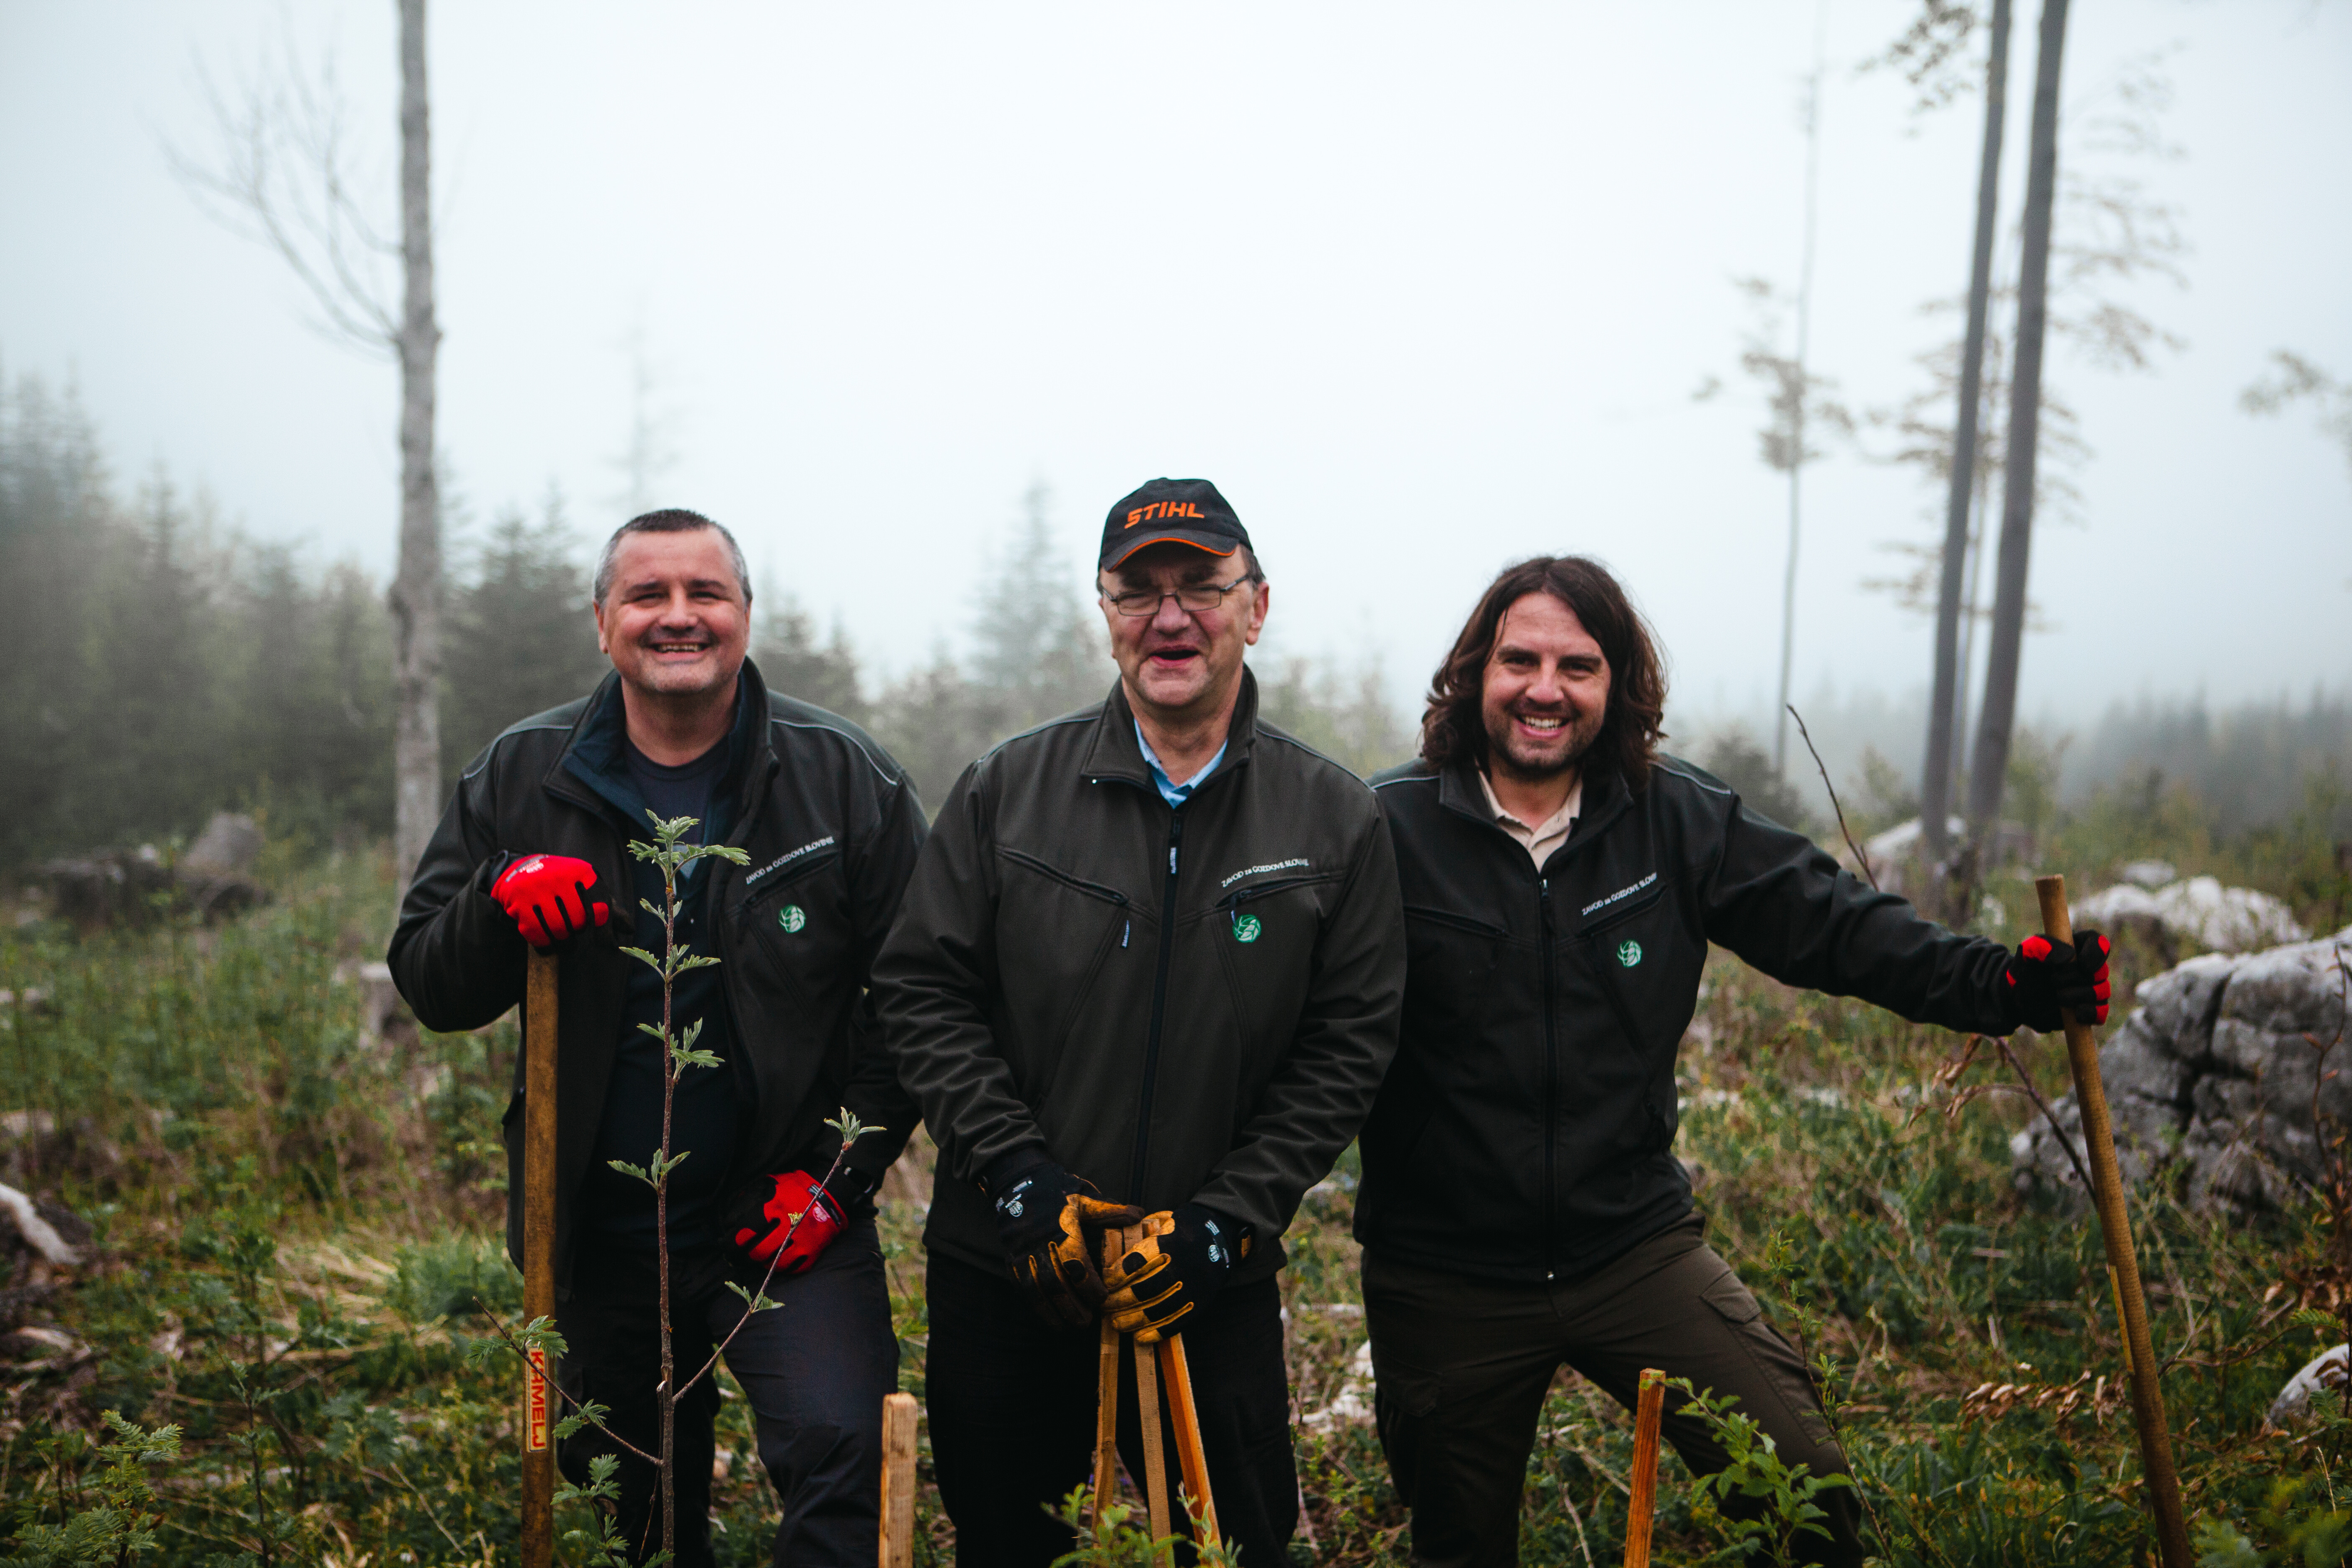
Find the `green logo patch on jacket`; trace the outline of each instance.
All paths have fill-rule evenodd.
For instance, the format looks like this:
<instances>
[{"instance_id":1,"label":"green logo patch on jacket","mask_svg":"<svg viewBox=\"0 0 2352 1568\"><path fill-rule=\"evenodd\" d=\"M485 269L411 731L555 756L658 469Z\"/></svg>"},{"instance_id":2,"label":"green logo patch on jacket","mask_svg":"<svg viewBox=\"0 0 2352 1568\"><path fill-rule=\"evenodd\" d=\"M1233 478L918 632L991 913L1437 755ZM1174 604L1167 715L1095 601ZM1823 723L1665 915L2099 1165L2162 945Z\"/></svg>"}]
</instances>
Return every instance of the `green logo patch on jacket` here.
<instances>
[{"instance_id":1,"label":"green logo patch on jacket","mask_svg":"<svg viewBox=\"0 0 2352 1568\"><path fill-rule=\"evenodd\" d=\"M1617 957L1622 967L1631 968L1636 966L1643 959L1643 951L1638 942L1629 939L1620 943L1616 951Z\"/></svg>"},{"instance_id":2,"label":"green logo patch on jacket","mask_svg":"<svg viewBox=\"0 0 2352 1568\"><path fill-rule=\"evenodd\" d=\"M1253 915L1240 915L1233 922L1234 938L1240 943L1252 943L1258 940L1263 929L1260 920Z\"/></svg>"},{"instance_id":3,"label":"green logo patch on jacket","mask_svg":"<svg viewBox=\"0 0 2352 1568\"><path fill-rule=\"evenodd\" d=\"M786 933L797 933L806 925L806 917L803 910L796 904L786 904L779 912L779 924Z\"/></svg>"}]
</instances>

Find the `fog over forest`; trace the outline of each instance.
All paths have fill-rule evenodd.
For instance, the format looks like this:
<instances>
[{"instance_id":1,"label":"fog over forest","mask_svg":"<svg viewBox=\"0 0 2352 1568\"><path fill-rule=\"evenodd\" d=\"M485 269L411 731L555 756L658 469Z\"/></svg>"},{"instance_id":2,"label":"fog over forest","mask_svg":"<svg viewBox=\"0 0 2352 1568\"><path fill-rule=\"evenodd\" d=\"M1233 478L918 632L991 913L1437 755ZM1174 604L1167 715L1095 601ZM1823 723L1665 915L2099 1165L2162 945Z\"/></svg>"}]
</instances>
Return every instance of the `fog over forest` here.
<instances>
[{"instance_id":1,"label":"fog over forest","mask_svg":"<svg viewBox=\"0 0 2352 1568\"><path fill-rule=\"evenodd\" d=\"M776 683L868 722L936 795L989 740L1097 695L1109 678L1087 572L1101 508L1153 473L1215 479L1255 532L1276 589L1259 667L1277 716L1365 771L1408 754L1423 682L1488 574L1535 550L1589 550L1622 570L1673 661L1672 744L1827 825L1828 801L1801 750L1769 781L1791 476L1774 457L1793 370L1806 390L1790 692L1848 803L1888 819L1916 796L1981 98L1975 44L1941 64L1903 43L1916 6L1853 3L1719 8L1697 32L1664 15L1517 6L1442 20L1406 10L908 12L459 10L436 14L431 43L441 351L437 449L448 590L441 767L597 674L583 582L596 541L643 505L694 505L741 534L760 581L758 658ZM0 134L26 153L0 170L17 244L0 254L0 567L43 587L26 654L0 683L17 799L0 858L190 830L215 805L258 803L317 837L389 826L397 378L383 354L340 342L302 282L191 171L218 170L240 105L327 105L368 232L396 232L396 65L385 8L356 1L281 11L257 2L188 11L0 5ZM2019 708L2022 752L2073 801L2098 789L2191 790L2225 831L2281 818L2329 766L2352 770L2352 321L2341 288L2352 140L2352 15L2288 1L2219 8L2148 3L2084 9L2068 40L2037 515ZM2004 356L2017 278L2032 40L2013 48L1979 509L1998 520ZM1990 547L1972 556L1966 697L1982 684ZM398 258L361 247L347 258L364 293L397 298ZM1182 87L1146 105L1136 75Z\"/></svg>"},{"instance_id":2,"label":"fog over forest","mask_svg":"<svg viewBox=\"0 0 2352 1568\"><path fill-rule=\"evenodd\" d=\"M322 845L390 829L390 633L380 583L355 563L308 571L296 546L243 536L160 468L124 477L72 398L26 375L0 395L0 575L45 587L20 604L21 657L0 678L0 730L15 738L0 765L0 784L19 805L0 829L0 869L93 844L188 834L221 806L257 808L272 830ZM1114 677L1098 616L1065 567L1042 484L1007 506L985 540L968 620L943 626L928 660L895 674L769 574L756 588L753 653L771 684L865 723L901 759L934 804L966 762L996 740L1100 697ZM584 692L605 670L587 608L593 545L559 490L530 506L457 514L442 720L444 784L509 722ZM2074 801L2100 788L2147 795L2188 789L2222 833L2277 822L2301 808L2314 782L2352 777L2352 704L2317 683L2304 694L2217 707L2191 698L2116 703L2088 725L2029 727L2025 757ZM1270 642L1255 660L1269 717L1364 773L1410 756L1418 713L1396 700L1397 672L1380 662ZM1915 812L1921 702L1824 685L1797 703L1854 819L1882 825ZM1829 832L1828 799L1802 757L1782 793L1759 735L1744 719L1684 698L1669 706L1670 742L1781 812ZM2331 808L2352 832L2352 797Z\"/></svg>"}]
</instances>

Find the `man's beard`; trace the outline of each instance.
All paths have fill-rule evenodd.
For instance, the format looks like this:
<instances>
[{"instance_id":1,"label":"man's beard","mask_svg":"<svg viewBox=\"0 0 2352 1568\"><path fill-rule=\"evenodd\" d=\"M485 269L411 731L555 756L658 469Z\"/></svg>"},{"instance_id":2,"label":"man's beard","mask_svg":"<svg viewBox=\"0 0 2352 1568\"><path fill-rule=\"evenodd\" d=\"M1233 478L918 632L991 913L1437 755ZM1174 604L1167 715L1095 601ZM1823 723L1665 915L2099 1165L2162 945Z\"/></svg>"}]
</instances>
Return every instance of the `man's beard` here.
<instances>
[{"instance_id":1,"label":"man's beard","mask_svg":"<svg viewBox=\"0 0 2352 1568\"><path fill-rule=\"evenodd\" d=\"M1564 745L1530 754L1518 744L1514 714L1505 713L1498 723L1489 721L1486 734L1491 768L1498 763L1512 775L1532 783L1556 778L1580 767L1589 753L1606 721L1604 713L1579 713L1563 724Z\"/></svg>"}]
</instances>

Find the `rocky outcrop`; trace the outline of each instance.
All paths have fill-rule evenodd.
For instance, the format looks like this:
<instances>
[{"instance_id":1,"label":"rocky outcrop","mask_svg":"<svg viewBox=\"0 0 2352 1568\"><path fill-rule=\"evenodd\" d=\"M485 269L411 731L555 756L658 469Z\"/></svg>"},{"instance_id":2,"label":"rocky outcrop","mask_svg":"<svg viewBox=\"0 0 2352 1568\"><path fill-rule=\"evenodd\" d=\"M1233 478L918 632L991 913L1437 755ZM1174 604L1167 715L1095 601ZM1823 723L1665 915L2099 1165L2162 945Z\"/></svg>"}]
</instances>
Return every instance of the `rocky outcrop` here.
<instances>
[{"instance_id":1,"label":"rocky outcrop","mask_svg":"<svg viewBox=\"0 0 2352 1568\"><path fill-rule=\"evenodd\" d=\"M2252 889L2224 887L2216 878L2200 877L2151 887L2128 881L2091 895L2076 903L2072 912L2075 923L2105 931L2140 930L2154 937L2169 961L2184 943L2221 952L2247 952L2281 943L2303 942L2309 936L2283 900Z\"/></svg>"},{"instance_id":2,"label":"rocky outcrop","mask_svg":"<svg viewBox=\"0 0 2352 1568\"><path fill-rule=\"evenodd\" d=\"M2252 1211L2282 1205L2322 1175L2322 1140L2352 1128L2352 1033L2347 1033L2347 1004L2352 996L2352 927L2334 937L2244 955L2210 954L2189 960L2138 986L2133 1014L2100 1047L2101 1070L2125 1182L2136 1185L2161 1170L2182 1177L2189 1203ZM2080 1194L2080 1184L2060 1137L2082 1152L2079 1111L2071 1094L2052 1107L2058 1126L2039 1117L2011 1141L2014 1178L2021 1191L2059 1190Z\"/></svg>"}]
</instances>

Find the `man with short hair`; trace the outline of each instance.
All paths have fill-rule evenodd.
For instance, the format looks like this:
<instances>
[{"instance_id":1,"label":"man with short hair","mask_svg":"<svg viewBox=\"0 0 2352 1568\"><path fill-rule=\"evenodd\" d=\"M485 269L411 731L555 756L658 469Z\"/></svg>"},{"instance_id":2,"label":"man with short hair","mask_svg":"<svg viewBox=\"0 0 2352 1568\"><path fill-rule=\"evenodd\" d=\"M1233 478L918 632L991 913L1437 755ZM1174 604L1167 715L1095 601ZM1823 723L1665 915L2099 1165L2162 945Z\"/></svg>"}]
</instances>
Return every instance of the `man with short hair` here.
<instances>
[{"instance_id":1,"label":"man with short hair","mask_svg":"<svg viewBox=\"0 0 2352 1568\"><path fill-rule=\"evenodd\" d=\"M557 1381L573 1397L608 1405L611 1429L639 1450L657 1449L659 1283L653 1189L609 1163L646 1165L663 1140L665 1053L639 1026L663 1023L661 978L620 944L663 952L663 877L630 849L653 841L648 816L697 818L688 842L735 846L746 863L707 858L682 877L677 941L720 963L676 976L673 1015L721 1065L685 1069L674 1092L667 1225L677 1375L689 1376L742 1323L724 1357L753 1411L761 1460L783 1504L775 1562L870 1565L877 1549L880 1403L896 1386L897 1350L870 1196L914 1127L915 1114L877 1047L866 979L925 835L914 787L882 749L848 721L767 689L746 655L751 595L740 552L727 530L696 512L669 509L632 519L606 543L594 579L596 635L614 670L590 696L514 724L468 765L410 885L389 957L397 984L426 1027L446 1032L486 1025L522 1000L526 944L560 950L556 1321L569 1345ZM707 1516L719 1391L707 1376L679 1402L675 1451L678 1563L711 1563ZM583 1482L594 1455L619 1455L619 1530L638 1557L660 1543L655 1469L591 1426L562 1449L565 1473ZM521 1262L521 1063L508 1113L509 1252ZM839 1141L824 1122L843 1106L874 1127L823 1185ZM782 1306L751 1315L729 1285L758 1288Z\"/></svg>"},{"instance_id":2,"label":"man with short hair","mask_svg":"<svg viewBox=\"0 0 2352 1568\"><path fill-rule=\"evenodd\" d=\"M887 1038L940 1148L929 1247L928 1408L940 1492L964 1564L1049 1564L1072 1541L1045 1510L1087 1479L1095 1427L1099 1317L1142 1343L1184 1334L1220 1529L1251 1563L1281 1564L1297 1510L1277 1281L1282 1237L1301 1198L1353 1136L1392 1050L1404 952L1391 850L1369 789L1349 773L1258 719L1256 685L1243 659L1268 615L1269 591L1242 523L1208 481L1156 479L1118 502L1106 518L1097 584L1120 679L1104 702L1008 741L967 769L943 804L876 975ZM1098 1247L1110 1225L1140 1225L1146 1241L1102 1270ZM1118 1405L1129 1474L1142 1474L1134 1395Z\"/></svg>"},{"instance_id":3,"label":"man with short hair","mask_svg":"<svg viewBox=\"0 0 2352 1568\"><path fill-rule=\"evenodd\" d=\"M2105 938L2084 930L2070 948L2031 938L2016 952L1945 930L1861 883L1808 839L1752 812L1720 780L1658 752L1666 681L1649 630L1611 574L1591 559L1536 557L1505 570L1487 589L1433 679L1417 760L1374 780L1396 848L1411 946L1401 1048L1361 1137L1363 1173L1356 1214L1381 1439L1412 1521L1415 1563L1503 1568L1517 1563L1520 1492L1542 1401L1562 1363L1630 1406L1645 1366L1738 1398L1790 1463L1840 1476L1847 1470L1801 1357L1762 1319L1757 1300L1703 1239L1686 1174L1670 1152L1677 1123L1676 1058L1712 941L1783 983L1863 998L1919 1022L1993 1034L2058 1027L2061 1005L2103 1020L2107 995ZM1829 1535L1805 1535L1799 1549L1832 1563L1861 1562L1857 1499L1839 1487L1822 1493ZM1695 1474L1719 1471L1727 1456L1675 1399L1664 1430Z\"/></svg>"}]
</instances>

